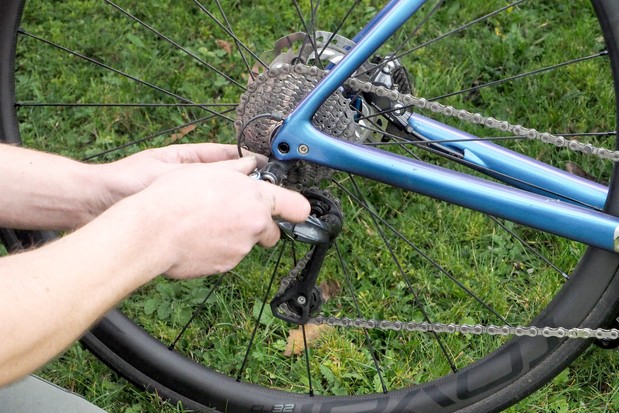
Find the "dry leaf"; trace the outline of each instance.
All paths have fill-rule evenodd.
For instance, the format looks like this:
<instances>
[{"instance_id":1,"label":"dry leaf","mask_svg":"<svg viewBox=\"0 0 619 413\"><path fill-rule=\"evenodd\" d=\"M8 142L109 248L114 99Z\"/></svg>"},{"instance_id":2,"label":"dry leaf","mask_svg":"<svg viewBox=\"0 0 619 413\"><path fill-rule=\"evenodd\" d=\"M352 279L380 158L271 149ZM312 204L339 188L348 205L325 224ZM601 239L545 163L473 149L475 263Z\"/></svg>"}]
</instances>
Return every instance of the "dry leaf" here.
<instances>
[{"instance_id":1,"label":"dry leaf","mask_svg":"<svg viewBox=\"0 0 619 413\"><path fill-rule=\"evenodd\" d=\"M188 134L195 130L197 126L196 124L192 124L182 128L176 133L172 135L171 134L171 139L172 143L174 143L178 141Z\"/></svg>"},{"instance_id":2,"label":"dry leaf","mask_svg":"<svg viewBox=\"0 0 619 413\"><path fill-rule=\"evenodd\" d=\"M323 300L323 302L327 302L330 298L335 297L339 295L341 291L341 287L338 281L333 279L329 279L331 280L326 280L321 283L319 287L321 291L321 295Z\"/></svg>"},{"instance_id":3,"label":"dry leaf","mask_svg":"<svg viewBox=\"0 0 619 413\"><path fill-rule=\"evenodd\" d=\"M218 39L216 42L217 46L224 50L227 54L230 54L232 51L232 45L227 41Z\"/></svg>"},{"instance_id":4,"label":"dry leaf","mask_svg":"<svg viewBox=\"0 0 619 413\"><path fill-rule=\"evenodd\" d=\"M284 351L284 356L298 355L303 353L304 349L304 345L302 327L297 328L297 329L289 331L289 335L286 347ZM326 324L306 324L305 326L306 338L308 347L312 347L324 334L333 329L333 327Z\"/></svg>"}]
</instances>

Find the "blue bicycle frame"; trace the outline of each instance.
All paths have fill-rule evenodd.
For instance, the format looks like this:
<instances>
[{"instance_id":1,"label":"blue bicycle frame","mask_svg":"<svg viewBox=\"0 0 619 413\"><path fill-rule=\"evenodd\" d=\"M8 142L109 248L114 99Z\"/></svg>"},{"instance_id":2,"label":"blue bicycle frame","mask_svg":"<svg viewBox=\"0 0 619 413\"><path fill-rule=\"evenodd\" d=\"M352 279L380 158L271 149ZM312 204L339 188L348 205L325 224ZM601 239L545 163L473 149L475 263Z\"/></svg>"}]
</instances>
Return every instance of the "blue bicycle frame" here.
<instances>
[{"instance_id":1,"label":"blue bicycle frame","mask_svg":"<svg viewBox=\"0 0 619 413\"><path fill-rule=\"evenodd\" d=\"M475 165L490 175L510 185L504 185L397 155L380 149L331 137L314 128L310 120L324 101L348 78L411 16L424 4L426 0L392 0L383 9L355 38L356 45L328 74L285 120L272 141L272 154L281 161L304 160L361 176L516 222L610 251L619 252L619 219L601 212L607 196L607 188L487 142L469 141L473 136L415 113L407 120L414 131L425 138L456 151L469 163ZM302 144L305 150L299 151Z\"/></svg>"}]
</instances>

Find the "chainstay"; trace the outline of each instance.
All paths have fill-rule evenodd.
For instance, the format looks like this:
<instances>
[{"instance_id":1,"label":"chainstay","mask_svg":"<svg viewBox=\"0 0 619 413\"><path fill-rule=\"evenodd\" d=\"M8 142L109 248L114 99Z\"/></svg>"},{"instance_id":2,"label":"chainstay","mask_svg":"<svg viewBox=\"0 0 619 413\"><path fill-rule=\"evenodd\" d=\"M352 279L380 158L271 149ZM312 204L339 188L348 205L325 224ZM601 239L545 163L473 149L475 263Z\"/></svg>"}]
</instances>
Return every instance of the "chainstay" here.
<instances>
[{"instance_id":1,"label":"chainstay","mask_svg":"<svg viewBox=\"0 0 619 413\"><path fill-rule=\"evenodd\" d=\"M619 338L619 329L566 328L562 327L510 326L456 324L452 323L448 324L421 322L409 322L382 320L371 320L359 318L355 319L338 317L329 317L319 316L309 320L309 323L320 325L327 325L336 327L386 330L416 332L453 333L480 335L512 335L520 337L526 336L533 337L541 336L546 337L586 339L592 338L602 340L614 340Z\"/></svg>"}]
</instances>

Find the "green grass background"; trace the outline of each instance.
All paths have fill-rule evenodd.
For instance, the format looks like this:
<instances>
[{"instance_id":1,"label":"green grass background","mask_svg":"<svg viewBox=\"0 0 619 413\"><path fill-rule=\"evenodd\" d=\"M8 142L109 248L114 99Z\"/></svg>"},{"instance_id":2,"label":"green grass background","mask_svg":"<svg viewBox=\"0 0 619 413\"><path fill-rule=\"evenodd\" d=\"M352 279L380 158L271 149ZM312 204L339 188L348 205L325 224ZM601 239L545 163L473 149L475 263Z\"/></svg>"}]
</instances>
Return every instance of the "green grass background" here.
<instances>
[{"instance_id":1,"label":"green grass background","mask_svg":"<svg viewBox=\"0 0 619 413\"><path fill-rule=\"evenodd\" d=\"M598 52L604 45L587 1L529 1L404 59L418 94L427 98ZM364 195L373 210L407 232L408 237L429 250L433 257L515 322L526 323L548 300L563 280L483 216L414 195L387 192L383 187L370 185ZM102 2L93 0L41 1L28 1L23 28L200 103L237 102L239 89ZM614 103L605 59L596 59L544 75L449 98L444 102L550 132L614 131ZM27 145L81 159L200 116L198 109L72 108L23 108L19 110L22 137ZM20 102L171 102L175 100L29 38L20 38L16 78ZM419 309L401 310L399 303L411 303L410 295L366 214L347 208L355 202L345 195L340 196L348 214L341 246L348 258L366 317L421 321ZM510 410L514 412L611 412L619 410L617 353L592 348L551 383ZM143 412L182 411L132 387L76 344L39 374L78 393L110 412ZM146 2L126 1L119 4L242 83L248 82L245 68L235 52L227 53L220 40L231 41L190 2L158 0ZM122 305L123 309L161 338L169 341L212 282L208 280L182 284L163 281L146 287ZM322 361L314 370L318 392L379 391L375 374L363 372L368 360L364 348L350 345L360 338L353 333L327 336L313 355ZM425 304L434 319L444 322L497 323L425 262L392 238L394 249L414 278L415 288L431 291ZM262 2L222 2L239 37L257 51L271 50L275 39L302 29L293 6L284 0ZM431 340L375 333L384 354L387 384L396 387L402 381L423 381L450 371ZM303 358L281 359L288 327L268 317L253 363L244 376L301 391L305 380ZM250 330L256 315L254 299L260 288L264 253L258 251L237 272L257 275L251 279L238 277L209 306L240 316L242 331ZM242 352L225 329L214 333L197 323L178 346L210 365L237 366ZM413 38L415 45L507 4L504 0L449 2ZM516 227L513 228L569 273L583 247L579 245ZM609 164L533 144L537 157L562 168L567 161L578 163L597 180L608 180ZM459 366L482 354L485 346L496 346L500 339L475 341L472 347L467 337L445 337ZM208 121L181 141L234 141L234 130L228 122ZM340 34L350 37L379 9L381 2L363 1L354 10ZM349 4L324 2L316 24L318 29L333 30ZM169 144L177 138L167 134L96 159L104 162L148 147ZM329 312L351 316L351 299L344 296L332 300ZM288 364L290 373L275 375L274 362ZM419 19L397 34L400 40L411 35ZM494 133L459 125L485 137ZM337 265L330 263L324 273L337 274ZM444 164L441 160L421 153L428 161ZM337 181L349 186L349 178L337 176ZM600 138L593 144L613 145ZM300 2L304 11L309 10L309 2Z\"/></svg>"}]
</instances>

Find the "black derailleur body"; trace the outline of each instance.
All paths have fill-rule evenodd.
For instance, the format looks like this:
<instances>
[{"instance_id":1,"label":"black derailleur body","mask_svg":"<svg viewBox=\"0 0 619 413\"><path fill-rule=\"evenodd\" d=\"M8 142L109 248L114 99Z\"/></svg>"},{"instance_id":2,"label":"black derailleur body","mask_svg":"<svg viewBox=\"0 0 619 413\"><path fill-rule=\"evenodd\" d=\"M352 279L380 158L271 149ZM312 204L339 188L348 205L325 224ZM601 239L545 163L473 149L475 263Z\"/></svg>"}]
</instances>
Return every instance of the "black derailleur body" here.
<instances>
[{"instance_id":1,"label":"black derailleur body","mask_svg":"<svg viewBox=\"0 0 619 413\"><path fill-rule=\"evenodd\" d=\"M325 191L317 189L308 189L301 192L309 200L311 207L310 218L302 224L278 223L284 234L298 241L311 244L311 248L304 258L298 262L293 270L281 281L280 288L270 304L274 316L283 320L296 324L306 324L310 318L319 312L322 301L321 289L315 284L327 253L333 242L341 230L343 222L343 217L338 201Z\"/></svg>"}]
</instances>

